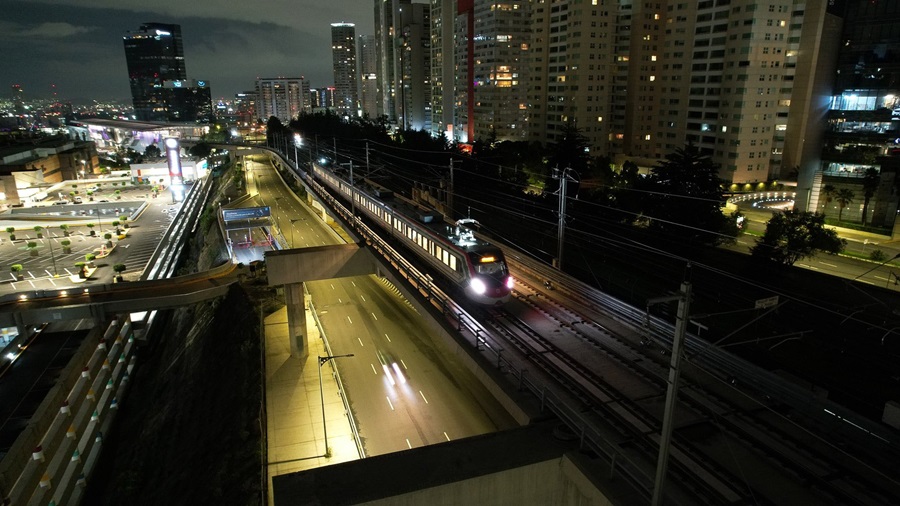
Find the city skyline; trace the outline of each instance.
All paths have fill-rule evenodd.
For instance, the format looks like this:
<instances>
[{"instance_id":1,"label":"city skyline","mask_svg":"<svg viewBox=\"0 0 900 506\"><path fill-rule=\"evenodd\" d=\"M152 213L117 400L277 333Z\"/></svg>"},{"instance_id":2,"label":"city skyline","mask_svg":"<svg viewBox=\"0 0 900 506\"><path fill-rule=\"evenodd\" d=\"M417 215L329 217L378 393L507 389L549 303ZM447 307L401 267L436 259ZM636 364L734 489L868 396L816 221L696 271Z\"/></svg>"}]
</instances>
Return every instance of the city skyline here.
<instances>
[{"instance_id":1,"label":"city skyline","mask_svg":"<svg viewBox=\"0 0 900 506\"><path fill-rule=\"evenodd\" d=\"M191 76L209 81L213 99L229 99L239 92L253 89L257 77L304 75L315 87L332 86L331 43L330 23L343 21L357 24L358 33L372 33L373 17L367 0L336 0L329 2L290 2L279 0L267 3L266 8L217 0L197 4L164 0L151 4L127 1L93 0L82 2L67 0L36 2L0 0L5 19L0 22L0 45L11 48L0 67L4 97L9 97L12 84L21 85L28 100L51 98L54 89L59 100L81 103L91 100L119 100L130 103L129 79L122 49L122 37L135 26L148 22L174 23L182 25L185 52Z\"/></svg>"}]
</instances>

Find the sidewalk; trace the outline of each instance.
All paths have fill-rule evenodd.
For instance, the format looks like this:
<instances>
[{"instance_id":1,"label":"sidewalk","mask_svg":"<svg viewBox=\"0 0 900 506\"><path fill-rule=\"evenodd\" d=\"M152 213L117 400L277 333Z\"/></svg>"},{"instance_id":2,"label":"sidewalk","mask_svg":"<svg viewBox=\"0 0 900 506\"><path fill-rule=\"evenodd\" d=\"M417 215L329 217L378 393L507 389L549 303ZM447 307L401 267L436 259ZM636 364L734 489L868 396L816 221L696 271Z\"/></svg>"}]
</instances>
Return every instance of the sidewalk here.
<instances>
[{"instance_id":1,"label":"sidewalk","mask_svg":"<svg viewBox=\"0 0 900 506\"><path fill-rule=\"evenodd\" d=\"M323 341L308 308L307 315L309 326L309 356L304 360L291 358L288 337L287 312L284 307L265 317L266 390L268 468L268 504L273 506L272 476L305 470L358 459L358 452L333 373L334 359L322 366L322 387L324 394L328 441L332 456L326 459L322 423L323 415L320 391L317 356L327 356Z\"/></svg>"}]
</instances>

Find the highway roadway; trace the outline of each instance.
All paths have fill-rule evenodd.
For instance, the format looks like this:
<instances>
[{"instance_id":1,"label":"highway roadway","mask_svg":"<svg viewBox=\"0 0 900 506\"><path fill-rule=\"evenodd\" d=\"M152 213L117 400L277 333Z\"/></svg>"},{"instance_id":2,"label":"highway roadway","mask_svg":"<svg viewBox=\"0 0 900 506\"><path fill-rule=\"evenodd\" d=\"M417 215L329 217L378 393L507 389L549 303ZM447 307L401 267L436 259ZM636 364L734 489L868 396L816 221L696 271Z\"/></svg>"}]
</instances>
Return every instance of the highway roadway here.
<instances>
[{"instance_id":1,"label":"highway roadway","mask_svg":"<svg viewBox=\"0 0 900 506\"><path fill-rule=\"evenodd\" d=\"M334 355L351 354L355 356L333 360L339 369L366 453L369 457L514 427L516 423L458 360L424 332L421 317L392 285L374 276L365 276L307 283L308 289ZM271 206L272 217L285 241L299 247L339 244L343 242L339 234L321 221L285 187L279 175L264 157L247 157L247 169L252 172L260 204Z\"/></svg>"}]
</instances>

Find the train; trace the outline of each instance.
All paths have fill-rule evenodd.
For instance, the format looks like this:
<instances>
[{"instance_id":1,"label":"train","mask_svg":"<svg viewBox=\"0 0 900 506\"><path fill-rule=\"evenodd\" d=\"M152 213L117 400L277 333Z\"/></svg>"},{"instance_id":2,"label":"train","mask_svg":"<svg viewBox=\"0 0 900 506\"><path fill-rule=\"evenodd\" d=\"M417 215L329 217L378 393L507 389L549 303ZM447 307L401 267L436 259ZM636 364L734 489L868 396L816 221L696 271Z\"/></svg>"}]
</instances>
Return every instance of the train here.
<instances>
[{"instance_id":1,"label":"train","mask_svg":"<svg viewBox=\"0 0 900 506\"><path fill-rule=\"evenodd\" d=\"M360 211L392 236L407 246L409 250L426 262L452 284L462 289L467 299L483 305L500 305L508 302L514 284L501 249L475 234L477 222L467 218L449 224L433 210L410 201L376 185L365 184L360 186L354 186L325 167L314 165L312 172L316 180L328 188L347 199L352 200Z\"/></svg>"}]
</instances>

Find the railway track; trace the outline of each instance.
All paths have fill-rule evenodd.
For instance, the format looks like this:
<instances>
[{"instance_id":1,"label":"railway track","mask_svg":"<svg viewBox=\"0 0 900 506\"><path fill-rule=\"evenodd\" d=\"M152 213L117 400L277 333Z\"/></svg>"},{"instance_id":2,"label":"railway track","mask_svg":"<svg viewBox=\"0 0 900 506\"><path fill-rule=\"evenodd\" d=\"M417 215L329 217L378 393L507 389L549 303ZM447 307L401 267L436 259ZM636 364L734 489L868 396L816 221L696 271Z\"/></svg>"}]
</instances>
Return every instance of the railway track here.
<instances>
[{"instance_id":1,"label":"railway track","mask_svg":"<svg viewBox=\"0 0 900 506\"><path fill-rule=\"evenodd\" d=\"M780 504L789 503L882 505L900 501L899 481L771 408L766 397L736 387L727 370L747 367L735 358L720 369L708 369L699 357L707 352L703 345L689 346L681 387L673 450L670 456L670 474L707 504ZM627 444L650 469L655 466L666 386L668 359L662 325L648 321L646 314L619 302L606 300L592 289L569 284L555 276L547 287L548 272L528 265L511 263L518 285L515 302L491 311L482 320L496 336L526 355L607 423L606 434L620 444ZM741 371L742 382L750 372Z\"/></svg>"}]
</instances>

